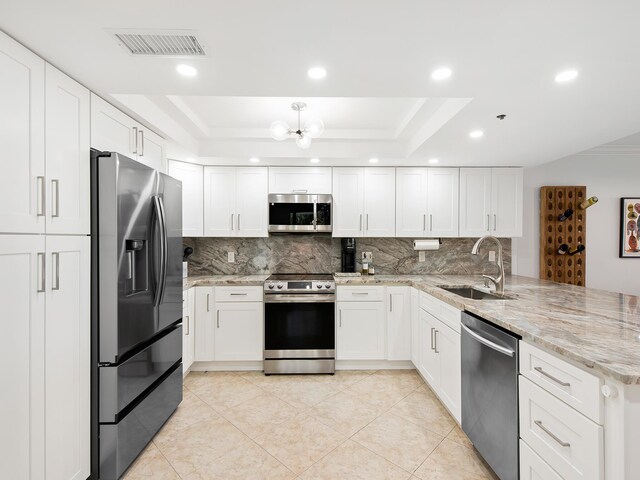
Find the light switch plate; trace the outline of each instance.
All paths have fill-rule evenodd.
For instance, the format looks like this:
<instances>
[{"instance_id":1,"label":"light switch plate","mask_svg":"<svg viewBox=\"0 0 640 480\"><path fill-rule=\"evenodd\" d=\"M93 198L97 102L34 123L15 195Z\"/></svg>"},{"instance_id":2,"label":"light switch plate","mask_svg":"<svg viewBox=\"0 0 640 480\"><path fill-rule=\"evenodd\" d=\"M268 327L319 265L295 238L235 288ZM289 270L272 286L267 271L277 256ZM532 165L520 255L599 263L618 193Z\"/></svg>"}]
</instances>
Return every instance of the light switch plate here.
<instances>
[{"instance_id":1,"label":"light switch plate","mask_svg":"<svg viewBox=\"0 0 640 480\"><path fill-rule=\"evenodd\" d=\"M495 262L496 260L496 252L492 250L490 250L489 253L489 261L491 262Z\"/></svg>"},{"instance_id":2,"label":"light switch plate","mask_svg":"<svg viewBox=\"0 0 640 480\"><path fill-rule=\"evenodd\" d=\"M362 259L363 261L372 262L372 252L362 252Z\"/></svg>"},{"instance_id":3,"label":"light switch plate","mask_svg":"<svg viewBox=\"0 0 640 480\"><path fill-rule=\"evenodd\" d=\"M228 262L231 263L235 263L235 252L231 251L229 251L227 257L228 255Z\"/></svg>"},{"instance_id":4,"label":"light switch plate","mask_svg":"<svg viewBox=\"0 0 640 480\"><path fill-rule=\"evenodd\" d=\"M419 251L419 262L425 262L426 260L426 252L424 251Z\"/></svg>"}]
</instances>

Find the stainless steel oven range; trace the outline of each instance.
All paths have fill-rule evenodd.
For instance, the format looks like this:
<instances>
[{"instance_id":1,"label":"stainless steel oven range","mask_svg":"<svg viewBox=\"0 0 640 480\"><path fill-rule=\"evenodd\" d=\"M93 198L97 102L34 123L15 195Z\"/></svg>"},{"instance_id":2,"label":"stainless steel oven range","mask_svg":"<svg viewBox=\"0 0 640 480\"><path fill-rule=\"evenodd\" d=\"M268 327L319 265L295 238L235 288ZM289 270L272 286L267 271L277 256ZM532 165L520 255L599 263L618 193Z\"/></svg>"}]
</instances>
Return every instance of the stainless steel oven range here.
<instances>
[{"instance_id":1,"label":"stainless steel oven range","mask_svg":"<svg viewBox=\"0 0 640 480\"><path fill-rule=\"evenodd\" d=\"M335 283L331 274L273 274L264 283L265 320L264 337L264 374L292 374L335 373Z\"/></svg>"}]
</instances>

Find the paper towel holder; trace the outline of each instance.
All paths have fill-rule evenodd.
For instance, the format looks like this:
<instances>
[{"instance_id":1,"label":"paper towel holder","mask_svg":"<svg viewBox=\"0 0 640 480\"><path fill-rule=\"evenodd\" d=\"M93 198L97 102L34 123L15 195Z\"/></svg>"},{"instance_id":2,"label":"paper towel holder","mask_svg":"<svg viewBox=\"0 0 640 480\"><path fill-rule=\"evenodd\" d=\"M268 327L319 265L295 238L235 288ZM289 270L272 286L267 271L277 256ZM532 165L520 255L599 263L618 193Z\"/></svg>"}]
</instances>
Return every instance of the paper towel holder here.
<instances>
[{"instance_id":1,"label":"paper towel holder","mask_svg":"<svg viewBox=\"0 0 640 480\"><path fill-rule=\"evenodd\" d=\"M429 251L438 250L443 241L439 238L435 239L423 239L413 240L413 249L416 251Z\"/></svg>"}]
</instances>

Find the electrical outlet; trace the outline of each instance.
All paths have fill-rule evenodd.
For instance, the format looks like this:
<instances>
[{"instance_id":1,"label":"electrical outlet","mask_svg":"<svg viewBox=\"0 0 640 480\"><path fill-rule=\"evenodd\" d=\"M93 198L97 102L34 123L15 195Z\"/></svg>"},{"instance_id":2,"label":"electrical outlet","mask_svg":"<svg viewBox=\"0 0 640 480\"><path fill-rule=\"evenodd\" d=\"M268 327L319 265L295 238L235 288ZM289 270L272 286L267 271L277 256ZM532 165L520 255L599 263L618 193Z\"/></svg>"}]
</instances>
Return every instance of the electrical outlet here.
<instances>
[{"instance_id":1,"label":"electrical outlet","mask_svg":"<svg viewBox=\"0 0 640 480\"><path fill-rule=\"evenodd\" d=\"M488 258L490 262L495 262L496 260L496 252L492 250L490 250L489 253L489 258Z\"/></svg>"},{"instance_id":2,"label":"electrical outlet","mask_svg":"<svg viewBox=\"0 0 640 480\"><path fill-rule=\"evenodd\" d=\"M419 262L425 262L426 260L426 252L424 251L419 251Z\"/></svg>"},{"instance_id":3,"label":"electrical outlet","mask_svg":"<svg viewBox=\"0 0 640 480\"><path fill-rule=\"evenodd\" d=\"M235 252L231 251L229 251L228 253L227 251L228 262L231 263L235 263Z\"/></svg>"},{"instance_id":4,"label":"electrical outlet","mask_svg":"<svg viewBox=\"0 0 640 480\"><path fill-rule=\"evenodd\" d=\"M372 252L362 252L362 260L366 262L372 262Z\"/></svg>"}]
</instances>

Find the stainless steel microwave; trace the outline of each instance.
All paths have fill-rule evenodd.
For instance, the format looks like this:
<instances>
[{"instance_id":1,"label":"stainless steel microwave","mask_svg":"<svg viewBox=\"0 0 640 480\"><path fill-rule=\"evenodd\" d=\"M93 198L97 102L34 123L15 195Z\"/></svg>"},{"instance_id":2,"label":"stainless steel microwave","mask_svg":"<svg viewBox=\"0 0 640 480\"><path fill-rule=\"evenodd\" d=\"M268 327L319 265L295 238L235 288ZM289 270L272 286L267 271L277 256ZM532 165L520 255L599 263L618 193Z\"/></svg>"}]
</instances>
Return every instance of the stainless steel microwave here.
<instances>
[{"instance_id":1,"label":"stainless steel microwave","mask_svg":"<svg viewBox=\"0 0 640 480\"><path fill-rule=\"evenodd\" d=\"M269 232L292 233L332 232L332 195L280 194L270 194L268 198L269 206Z\"/></svg>"}]
</instances>

